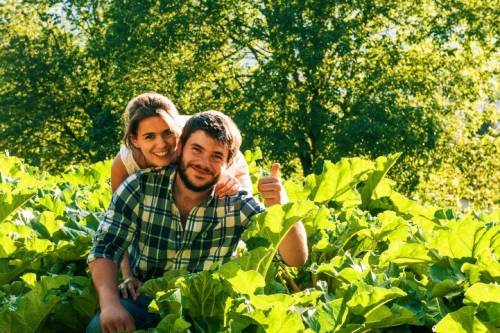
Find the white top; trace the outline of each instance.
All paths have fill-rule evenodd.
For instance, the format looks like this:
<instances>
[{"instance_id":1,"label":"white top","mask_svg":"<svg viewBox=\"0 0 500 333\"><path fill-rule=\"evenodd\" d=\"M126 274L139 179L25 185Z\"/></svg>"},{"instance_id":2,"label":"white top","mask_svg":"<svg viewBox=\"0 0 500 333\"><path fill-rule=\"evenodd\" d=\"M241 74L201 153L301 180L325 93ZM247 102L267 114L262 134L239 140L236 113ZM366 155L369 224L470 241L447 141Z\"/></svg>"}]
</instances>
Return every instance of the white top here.
<instances>
[{"instance_id":1,"label":"white top","mask_svg":"<svg viewBox=\"0 0 500 333\"><path fill-rule=\"evenodd\" d=\"M121 144L120 148L119 155L125 167L128 174L129 175L130 175L139 170L140 168L134 158L132 152L127 146Z\"/></svg>"}]
</instances>

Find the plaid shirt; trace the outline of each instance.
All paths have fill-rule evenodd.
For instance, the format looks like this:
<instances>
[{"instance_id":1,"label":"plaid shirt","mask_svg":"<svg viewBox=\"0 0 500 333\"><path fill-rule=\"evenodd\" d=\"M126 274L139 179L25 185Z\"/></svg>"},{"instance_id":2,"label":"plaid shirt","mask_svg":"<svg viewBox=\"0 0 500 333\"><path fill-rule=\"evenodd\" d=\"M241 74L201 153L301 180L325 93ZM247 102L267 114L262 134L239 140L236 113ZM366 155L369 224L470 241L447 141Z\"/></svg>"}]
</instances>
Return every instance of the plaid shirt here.
<instances>
[{"instance_id":1,"label":"plaid shirt","mask_svg":"<svg viewBox=\"0 0 500 333\"><path fill-rule=\"evenodd\" d=\"M172 190L176 173L173 167L159 169L146 169L133 174L121 185L113 196L112 201L94 237L94 242L88 258L89 263L97 258L108 258L118 263L130 243L131 266L135 276L144 281L162 275L165 270L184 268L192 273L206 269L216 262L224 262L229 260L236 247L242 233L249 223L252 216L263 211L264 207L255 199L242 190L236 196L217 198L211 195L191 210L184 229L181 224L180 214L175 204Z\"/></svg>"}]
</instances>

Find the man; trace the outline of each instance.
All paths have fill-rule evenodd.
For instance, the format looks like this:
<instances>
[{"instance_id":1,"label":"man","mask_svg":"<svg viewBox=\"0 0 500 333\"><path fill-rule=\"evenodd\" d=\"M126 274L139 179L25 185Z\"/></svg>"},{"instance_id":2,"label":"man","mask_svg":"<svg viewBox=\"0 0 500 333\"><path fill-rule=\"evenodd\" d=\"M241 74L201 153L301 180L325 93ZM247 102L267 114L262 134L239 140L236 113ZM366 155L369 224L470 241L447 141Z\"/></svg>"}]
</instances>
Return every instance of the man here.
<instances>
[{"instance_id":1,"label":"man","mask_svg":"<svg viewBox=\"0 0 500 333\"><path fill-rule=\"evenodd\" d=\"M207 111L190 118L183 129L179 145L180 156L177 168L149 169L130 176L118 189L114 195L110 206L96 234L93 247L89 256L89 265L99 298L101 312L90 322L87 332L97 332L101 330L107 333L122 331L132 332L136 328L145 328L155 326L159 317L146 311L150 299L143 295L136 300L120 300L117 284L117 262L131 243L131 264L135 274L142 281L161 276L165 270L183 268L193 272L206 269L216 262L229 260L244 230L248 225L252 216L265 210L261 204L243 191L232 197L216 198L213 194L213 188L222 172L230 165L241 143L239 130L231 119L218 111ZM304 228L301 223L296 223L286 236L279 249L280 255L285 263L295 266L301 266L307 259L307 240ZM273 165L272 176L260 181L259 188L266 205L284 202L284 192L278 178L279 166Z\"/></svg>"}]
</instances>

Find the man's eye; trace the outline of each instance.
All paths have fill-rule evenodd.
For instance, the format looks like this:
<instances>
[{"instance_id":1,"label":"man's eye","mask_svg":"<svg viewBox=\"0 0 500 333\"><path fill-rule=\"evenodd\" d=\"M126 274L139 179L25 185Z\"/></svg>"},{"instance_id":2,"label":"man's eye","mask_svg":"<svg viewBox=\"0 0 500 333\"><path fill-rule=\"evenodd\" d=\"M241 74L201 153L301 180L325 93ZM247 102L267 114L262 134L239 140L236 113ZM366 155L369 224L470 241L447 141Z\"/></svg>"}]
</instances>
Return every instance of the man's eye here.
<instances>
[{"instance_id":1,"label":"man's eye","mask_svg":"<svg viewBox=\"0 0 500 333\"><path fill-rule=\"evenodd\" d=\"M165 130L162 134L164 138L166 138L172 135L173 133L173 132L169 130Z\"/></svg>"},{"instance_id":2,"label":"man's eye","mask_svg":"<svg viewBox=\"0 0 500 333\"><path fill-rule=\"evenodd\" d=\"M143 137L147 140L151 140L154 139L154 135L146 135Z\"/></svg>"}]
</instances>

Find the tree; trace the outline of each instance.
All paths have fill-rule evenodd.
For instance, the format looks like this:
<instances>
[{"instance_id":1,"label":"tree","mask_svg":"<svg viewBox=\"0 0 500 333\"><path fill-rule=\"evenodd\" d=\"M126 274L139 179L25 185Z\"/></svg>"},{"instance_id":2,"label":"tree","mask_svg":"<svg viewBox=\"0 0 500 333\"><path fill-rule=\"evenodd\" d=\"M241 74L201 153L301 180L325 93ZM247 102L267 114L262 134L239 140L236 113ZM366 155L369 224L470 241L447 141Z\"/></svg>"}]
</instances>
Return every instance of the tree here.
<instances>
[{"instance_id":1,"label":"tree","mask_svg":"<svg viewBox=\"0 0 500 333\"><path fill-rule=\"evenodd\" d=\"M6 2L1 8L3 19L0 26L0 33L2 37L0 53L0 61L2 65L0 97L0 120L2 124L0 138L1 150L7 150L16 155L26 158L32 162L50 167L62 166L82 160L88 160L92 154L85 145L87 119L84 109L84 96L81 92L90 69L82 62L82 48L78 45L76 36L60 28L45 4L23 6L16 2Z\"/></svg>"},{"instance_id":2,"label":"tree","mask_svg":"<svg viewBox=\"0 0 500 333\"><path fill-rule=\"evenodd\" d=\"M39 1L8 1L2 5L0 65L2 87L0 91L0 146L28 159L32 163L53 168L60 164L104 159L116 153L120 140L121 114L128 100L139 93L152 89L171 97L183 114L217 108L233 116L244 134L244 149L260 146L269 158L283 163L286 171L309 173L320 167L322 160L358 155L372 157L401 150L404 154L392 174L405 192L451 203L463 197L472 199L484 206L498 203L498 196L486 189L488 179L498 179L498 174L483 179L485 174L493 174L498 143L497 108L498 41L497 8L488 1L455 0L451 1L424 0L416 2L296 0L272 1L93 0ZM427 186L434 178L449 179L458 171L462 180L458 187L443 181L438 187ZM475 196L462 189L473 185ZM23 121L12 125L14 115ZM454 193L447 200L446 191Z\"/></svg>"}]
</instances>

